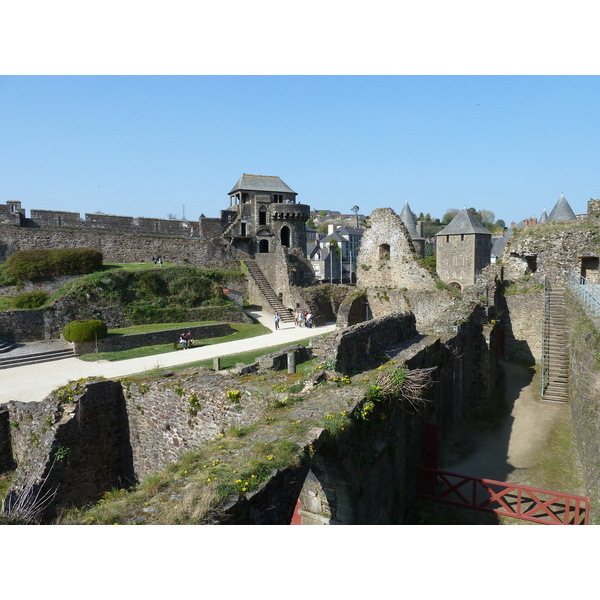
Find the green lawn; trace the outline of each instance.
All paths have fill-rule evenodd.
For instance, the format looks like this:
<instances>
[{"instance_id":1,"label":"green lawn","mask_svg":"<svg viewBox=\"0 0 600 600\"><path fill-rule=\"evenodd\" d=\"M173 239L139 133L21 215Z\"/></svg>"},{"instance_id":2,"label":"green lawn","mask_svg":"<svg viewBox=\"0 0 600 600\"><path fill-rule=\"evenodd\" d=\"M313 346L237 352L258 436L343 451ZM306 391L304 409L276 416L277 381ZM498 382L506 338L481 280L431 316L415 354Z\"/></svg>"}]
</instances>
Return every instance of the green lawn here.
<instances>
[{"instance_id":1,"label":"green lawn","mask_svg":"<svg viewBox=\"0 0 600 600\"><path fill-rule=\"evenodd\" d=\"M168 323L150 324L133 326L122 328L109 330L107 335L121 335L139 333L144 333L174 329L187 329L193 327L215 324L218 322L214 321L202 321L200 322L174 323Z\"/></svg>"},{"instance_id":2,"label":"green lawn","mask_svg":"<svg viewBox=\"0 0 600 600\"><path fill-rule=\"evenodd\" d=\"M144 347L127 350L84 355L79 357L82 361L93 362L98 359L103 360L116 361L161 354L169 352L175 352L180 351L174 349L173 343L170 343L161 345ZM200 340L196 342L196 347L199 347L244 339L263 335L271 332L271 330L261 324L233 323L231 326L236 332L228 336ZM166 324L154 326L158 329L168 328ZM168 324L169 329L173 324Z\"/></svg>"},{"instance_id":3,"label":"green lawn","mask_svg":"<svg viewBox=\"0 0 600 600\"><path fill-rule=\"evenodd\" d=\"M259 349L253 351L221 357L220 365L221 369L228 369L236 366L238 363L249 364L253 363L258 357L275 352L290 345L290 343ZM128 375L126 379L131 379L135 380L153 378L162 376L166 372L175 372L189 369L197 367L203 367L212 368L213 364L213 359L207 359L168 367L159 367L136 374ZM297 364L297 373L302 374L310 372L315 366L315 359ZM310 339L295 341L294 344L299 344L308 347Z\"/></svg>"},{"instance_id":4,"label":"green lawn","mask_svg":"<svg viewBox=\"0 0 600 600\"><path fill-rule=\"evenodd\" d=\"M159 265L155 264L149 260L148 262L138 263L117 263L103 264L102 270L106 271L107 270L123 269L128 270L142 270L160 268ZM166 267L179 266L174 263L163 262L162 268Z\"/></svg>"}]
</instances>

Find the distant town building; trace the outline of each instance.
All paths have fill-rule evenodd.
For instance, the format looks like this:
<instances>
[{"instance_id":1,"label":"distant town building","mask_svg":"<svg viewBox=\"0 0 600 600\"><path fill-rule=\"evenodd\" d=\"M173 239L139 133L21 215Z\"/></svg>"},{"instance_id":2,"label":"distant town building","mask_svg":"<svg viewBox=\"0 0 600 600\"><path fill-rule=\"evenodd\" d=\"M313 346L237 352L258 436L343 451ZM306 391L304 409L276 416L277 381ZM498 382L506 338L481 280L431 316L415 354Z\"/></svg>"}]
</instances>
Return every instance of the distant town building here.
<instances>
[{"instance_id":1,"label":"distant town building","mask_svg":"<svg viewBox=\"0 0 600 600\"><path fill-rule=\"evenodd\" d=\"M364 232L362 228L344 226L336 228L330 223L328 234L314 243L308 243L308 249L307 253L311 261L317 280L330 281L335 280L349 283L355 281L356 265L360 243ZM330 254L329 249L335 245L339 250L339 257L335 251L335 256Z\"/></svg>"}]
</instances>

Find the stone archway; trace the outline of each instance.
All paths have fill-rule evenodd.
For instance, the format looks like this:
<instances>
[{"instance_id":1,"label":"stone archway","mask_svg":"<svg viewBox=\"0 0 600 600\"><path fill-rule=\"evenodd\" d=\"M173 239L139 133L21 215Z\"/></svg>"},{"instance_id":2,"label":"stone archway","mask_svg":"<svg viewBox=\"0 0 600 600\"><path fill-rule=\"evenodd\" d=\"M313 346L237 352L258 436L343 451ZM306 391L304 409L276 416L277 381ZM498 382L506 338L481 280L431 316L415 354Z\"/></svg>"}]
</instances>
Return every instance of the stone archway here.
<instances>
[{"instance_id":1,"label":"stone archway","mask_svg":"<svg viewBox=\"0 0 600 600\"><path fill-rule=\"evenodd\" d=\"M280 237L281 245L289 248L290 246L290 230L288 226L283 226L281 229L280 233Z\"/></svg>"},{"instance_id":2,"label":"stone archway","mask_svg":"<svg viewBox=\"0 0 600 600\"><path fill-rule=\"evenodd\" d=\"M314 525L342 524L347 525L356 523L355 504L349 480L344 476L343 472L328 461L326 465L321 465L319 460L316 460L308 472L298 498L295 514L299 515L299 519L294 519L294 524Z\"/></svg>"},{"instance_id":3,"label":"stone archway","mask_svg":"<svg viewBox=\"0 0 600 600\"><path fill-rule=\"evenodd\" d=\"M447 287L450 289L457 289L458 291L462 291L462 286L460 282L456 281L451 281L447 283Z\"/></svg>"},{"instance_id":4,"label":"stone archway","mask_svg":"<svg viewBox=\"0 0 600 600\"><path fill-rule=\"evenodd\" d=\"M265 239L263 239L259 241L259 253L268 253L269 251L269 241Z\"/></svg>"}]
</instances>

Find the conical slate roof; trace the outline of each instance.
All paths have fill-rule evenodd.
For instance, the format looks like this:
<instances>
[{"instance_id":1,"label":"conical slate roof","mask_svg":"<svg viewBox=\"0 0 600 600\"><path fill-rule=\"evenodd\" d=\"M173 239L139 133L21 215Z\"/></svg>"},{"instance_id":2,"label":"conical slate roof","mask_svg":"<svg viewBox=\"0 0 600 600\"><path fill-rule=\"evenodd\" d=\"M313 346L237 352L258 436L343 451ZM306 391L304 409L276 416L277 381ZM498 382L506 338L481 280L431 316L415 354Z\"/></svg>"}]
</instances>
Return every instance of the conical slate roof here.
<instances>
[{"instance_id":1,"label":"conical slate roof","mask_svg":"<svg viewBox=\"0 0 600 600\"><path fill-rule=\"evenodd\" d=\"M552 210L548 218L548 222L565 221L576 220L576 216L567 201L563 194L561 192L561 196Z\"/></svg>"},{"instance_id":2,"label":"conical slate roof","mask_svg":"<svg viewBox=\"0 0 600 600\"><path fill-rule=\"evenodd\" d=\"M276 192L297 194L277 176L250 175L244 173L240 178L229 194L232 194L238 191L253 191Z\"/></svg>"},{"instance_id":3,"label":"conical slate roof","mask_svg":"<svg viewBox=\"0 0 600 600\"><path fill-rule=\"evenodd\" d=\"M407 229L412 240L413 239L421 239L418 233L417 228L417 224L415 220L412 212L409 206L408 201L406 201L400 217Z\"/></svg>"},{"instance_id":4,"label":"conical slate roof","mask_svg":"<svg viewBox=\"0 0 600 600\"><path fill-rule=\"evenodd\" d=\"M444 229L436 234L436 236L444 235L467 234L486 234L491 236L491 232L484 227L473 215L469 213L465 207L460 211Z\"/></svg>"},{"instance_id":5,"label":"conical slate roof","mask_svg":"<svg viewBox=\"0 0 600 600\"><path fill-rule=\"evenodd\" d=\"M546 211L545 207L539 220L538 223L546 223L548 220L548 216L546 212Z\"/></svg>"}]
</instances>

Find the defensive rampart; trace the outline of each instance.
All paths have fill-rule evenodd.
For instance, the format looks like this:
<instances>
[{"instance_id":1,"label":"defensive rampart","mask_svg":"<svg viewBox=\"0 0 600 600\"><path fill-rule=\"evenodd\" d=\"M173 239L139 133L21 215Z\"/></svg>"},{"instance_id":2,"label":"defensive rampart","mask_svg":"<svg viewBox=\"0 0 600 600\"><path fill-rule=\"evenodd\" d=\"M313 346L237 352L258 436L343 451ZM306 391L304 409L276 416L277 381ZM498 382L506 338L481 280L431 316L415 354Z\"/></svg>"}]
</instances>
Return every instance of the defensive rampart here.
<instances>
[{"instance_id":1,"label":"defensive rampart","mask_svg":"<svg viewBox=\"0 0 600 600\"><path fill-rule=\"evenodd\" d=\"M234 270L239 269L239 260L246 255L219 240L205 240L194 237L183 237L165 233L136 233L116 228L103 228L93 229L58 227L29 228L0 225L0 262L4 261L16 251L39 248L63 248L86 247L97 249L103 253L105 263L150 262L151 258L161 256L164 262L186 263L197 267L211 269Z\"/></svg>"}]
</instances>

